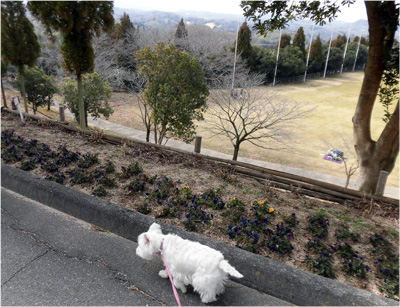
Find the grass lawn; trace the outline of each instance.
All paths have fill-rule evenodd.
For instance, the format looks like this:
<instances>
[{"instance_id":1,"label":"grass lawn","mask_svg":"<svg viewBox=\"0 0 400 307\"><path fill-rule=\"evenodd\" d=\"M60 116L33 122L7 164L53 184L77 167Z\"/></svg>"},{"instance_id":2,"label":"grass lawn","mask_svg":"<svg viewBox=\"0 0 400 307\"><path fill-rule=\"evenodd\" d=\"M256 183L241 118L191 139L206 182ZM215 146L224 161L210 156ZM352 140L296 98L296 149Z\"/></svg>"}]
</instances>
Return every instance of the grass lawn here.
<instances>
[{"instance_id":1,"label":"grass lawn","mask_svg":"<svg viewBox=\"0 0 400 307\"><path fill-rule=\"evenodd\" d=\"M330 162L323 160L321 154L325 154L330 145L345 152L349 159L350 165L356 156L351 145L348 151L343 144L342 137L352 143L352 119L361 87L363 72L354 72L322 79L308 81L304 84L281 85L274 87L260 87L260 90L266 91L268 95L274 96L278 95L283 99L294 100L316 108L309 117L299 120L294 132L296 142L294 146L295 150L287 151L279 151L262 149L246 142L241 145L239 156L261 160L342 177L345 177L344 165ZM136 100L125 93L113 93L111 103L115 111L110 120L125 125L138 129L144 130ZM207 125L207 121L198 122L197 134L203 136L202 147L219 151L228 154L233 154L233 148L229 139L221 136L215 137ZM377 102L372 119L372 135L374 139L378 138L385 124L382 119L384 113L381 105ZM388 180L388 186L399 187L399 165L398 160L395 168ZM357 173L351 179L356 179ZM205 113L205 119L209 118Z\"/></svg>"}]
</instances>

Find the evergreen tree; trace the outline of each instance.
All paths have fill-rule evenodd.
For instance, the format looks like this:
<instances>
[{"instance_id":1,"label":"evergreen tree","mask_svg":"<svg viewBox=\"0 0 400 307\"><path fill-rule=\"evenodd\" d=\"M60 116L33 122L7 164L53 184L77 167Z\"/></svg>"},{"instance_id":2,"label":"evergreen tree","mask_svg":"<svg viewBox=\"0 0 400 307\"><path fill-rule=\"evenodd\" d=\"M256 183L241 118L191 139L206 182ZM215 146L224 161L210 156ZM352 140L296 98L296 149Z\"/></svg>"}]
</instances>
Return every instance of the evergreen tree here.
<instances>
[{"instance_id":1,"label":"evergreen tree","mask_svg":"<svg viewBox=\"0 0 400 307\"><path fill-rule=\"evenodd\" d=\"M251 65L252 56L253 50L251 44L252 35L250 30L247 24L247 22L244 22L240 28L238 32L238 38L237 51L240 55L243 60L247 62L250 67Z\"/></svg>"},{"instance_id":2,"label":"evergreen tree","mask_svg":"<svg viewBox=\"0 0 400 307\"><path fill-rule=\"evenodd\" d=\"M281 38L280 47L280 48L284 48L291 45L291 35L287 34L282 34Z\"/></svg>"},{"instance_id":3,"label":"evergreen tree","mask_svg":"<svg viewBox=\"0 0 400 307\"><path fill-rule=\"evenodd\" d=\"M26 80L24 80L26 92L28 100L32 105L33 112L36 114L38 107L47 105L49 111L52 103L53 96L58 90L52 77L45 74L44 71L36 67L25 69L24 75ZM18 79L17 85L20 89L22 83Z\"/></svg>"},{"instance_id":4,"label":"evergreen tree","mask_svg":"<svg viewBox=\"0 0 400 307\"><path fill-rule=\"evenodd\" d=\"M130 31L135 29L133 24L130 19L129 15L124 12L122 17L120 18L120 22L115 25L114 34L113 32L113 37L117 39L125 39L129 32Z\"/></svg>"},{"instance_id":5,"label":"evergreen tree","mask_svg":"<svg viewBox=\"0 0 400 307\"><path fill-rule=\"evenodd\" d=\"M278 71L277 76L280 77L291 77L300 75L304 74L305 68L305 63L303 60L303 52L297 46L291 45L281 50L279 57L278 67Z\"/></svg>"},{"instance_id":6,"label":"evergreen tree","mask_svg":"<svg viewBox=\"0 0 400 307\"><path fill-rule=\"evenodd\" d=\"M306 60L306 51L305 44L306 38L304 32L303 27L300 27L294 37L293 41L293 45L298 47L302 52L303 53L303 57L304 63Z\"/></svg>"},{"instance_id":7,"label":"evergreen tree","mask_svg":"<svg viewBox=\"0 0 400 307\"><path fill-rule=\"evenodd\" d=\"M286 47L291 45L291 36L288 34L283 34L281 35L280 44L280 49L282 49ZM279 41L278 44L277 44L275 49L275 53L277 53L278 48L279 44Z\"/></svg>"},{"instance_id":8,"label":"evergreen tree","mask_svg":"<svg viewBox=\"0 0 400 307\"><path fill-rule=\"evenodd\" d=\"M64 60L63 66L68 71L75 74L77 78L78 87L79 109L79 123L82 130L87 127L87 119L85 116L85 108L83 99L82 84L82 74L92 72L94 67L94 53L92 45L93 34L100 35L101 30L106 31L110 30L114 24L113 13L113 1L29 1L28 8L34 16L40 19L44 25L49 35L52 37L52 30L59 31L63 39L61 50Z\"/></svg>"},{"instance_id":9,"label":"evergreen tree","mask_svg":"<svg viewBox=\"0 0 400 307\"><path fill-rule=\"evenodd\" d=\"M339 34L336 39L332 41L331 47L335 47L337 48L344 49L347 41L347 38L345 34L341 35Z\"/></svg>"},{"instance_id":10,"label":"evergreen tree","mask_svg":"<svg viewBox=\"0 0 400 307\"><path fill-rule=\"evenodd\" d=\"M320 34L318 34L317 38L313 41L311 45L310 56L310 61L308 71L311 72L317 72L321 70L324 62L325 60L323 50L323 46L322 42L320 38Z\"/></svg>"},{"instance_id":11,"label":"evergreen tree","mask_svg":"<svg viewBox=\"0 0 400 307\"><path fill-rule=\"evenodd\" d=\"M83 91L83 95L85 118L90 114L94 120L102 115L107 119L114 112L108 101L111 96L112 91L108 84L101 79L96 72L89 74L84 74L82 77ZM80 115L78 96L78 89L75 81L69 78L67 78L62 86L61 93L65 102L67 103L68 107L73 114L76 120L78 120Z\"/></svg>"},{"instance_id":12,"label":"evergreen tree","mask_svg":"<svg viewBox=\"0 0 400 307\"><path fill-rule=\"evenodd\" d=\"M174 42L177 47L182 51L184 50L188 50L189 46L188 37L188 33L185 26L183 19L182 17L181 20L178 25L175 33Z\"/></svg>"},{"instance_id":13,"label":"evergreen tree","mask_svg":"<svg viewBox=\"0 0 400 307\"><path fill-rule=\"evenodd\" d=\"M1 50L2 58L6 64L14 65L17 69L19 74L18 78L21 83L21 95L22 95L25 107L25 112L28 113L28 107L25 90L24 73L24 66L26 65L30 67L34 66L35 63L40 54L40 46L37 40L37 36L34 32L33 26L25 14L25 8L22 1L1 1Z\"/></svg>"},{"instance_id":14,"label":"evergreen tree","mask_svg":"<svg viewBox=\"0 0 400 307\"><path fill-rule=\"evenodd\" d=\"M143 97L152 114L152 119L154 127L155 142L160 144L169 136L174 136L182 139L186 142L192 141L195 134L195 120L202 120L206 106L207 98L209 91L205 83L204 76L201 65L196 58L192 58L188 52L179 50L174 44L170 44L166 47L164 43L157 43L154 53L149 46L144 49L138 51L134 54L139 65L139 71L148 81L144 92Z\"/></svg>"}]
</instances>

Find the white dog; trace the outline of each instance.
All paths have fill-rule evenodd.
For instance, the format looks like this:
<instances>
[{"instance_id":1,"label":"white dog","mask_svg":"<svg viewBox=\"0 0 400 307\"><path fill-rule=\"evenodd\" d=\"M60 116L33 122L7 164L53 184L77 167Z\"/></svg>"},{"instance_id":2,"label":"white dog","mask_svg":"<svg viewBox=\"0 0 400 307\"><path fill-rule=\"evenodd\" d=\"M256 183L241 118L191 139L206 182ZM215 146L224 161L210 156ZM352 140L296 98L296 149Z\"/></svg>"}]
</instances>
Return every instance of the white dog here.
<instances>
[{"instance_id":1,"label":"white dog","mask_svg":"<svg viewBox=\"0 0 400 307\"><path fill-rule=\"evenodd\" d=\"M200 293L201 301L205 303L216 301L216 296L224 292L224 283L228 278L228 274L241 279L243 276L225 260L222 253L209 247L193 241L185 240L178 236L173 234L163 235L159 224L153 223L147 232L139 235L138 240L139 245L136 250L136 254L140 257L146 260L152 260L155 255L159 253L161 249L172 276L175 287L185 293L187 285L191 284L196 292ZM161 270L158 274L163 278L168 278L167 270Z\"/></svg>"}]
</instances>

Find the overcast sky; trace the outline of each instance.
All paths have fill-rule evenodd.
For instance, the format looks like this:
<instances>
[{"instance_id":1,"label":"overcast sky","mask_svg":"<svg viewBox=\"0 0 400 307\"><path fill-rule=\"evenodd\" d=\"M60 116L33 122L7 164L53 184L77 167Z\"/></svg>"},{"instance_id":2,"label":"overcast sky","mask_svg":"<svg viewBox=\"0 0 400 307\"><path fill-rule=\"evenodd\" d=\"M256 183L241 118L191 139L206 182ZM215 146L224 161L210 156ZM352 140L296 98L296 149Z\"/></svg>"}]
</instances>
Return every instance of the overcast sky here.
<instances>
[{"instance_id":1,"label":"overcast sky","mask_svg":"<svg viewBox=\"0 0 400 307\"><path fill-rule=\"evenodd\" d=\"M239 5L241 0L161 0L114 0L114 6L121 8L133 8L147 10L155 10L172 12L176 12L180 10L193 11L201 11L242 15L242 10ZM356 0L356 3L347 8L347 6L342 8L337 20L340 20L350 22L354 22L360 19L367 19L365 6L363 0Z\"/></svg>"}]
</instances>

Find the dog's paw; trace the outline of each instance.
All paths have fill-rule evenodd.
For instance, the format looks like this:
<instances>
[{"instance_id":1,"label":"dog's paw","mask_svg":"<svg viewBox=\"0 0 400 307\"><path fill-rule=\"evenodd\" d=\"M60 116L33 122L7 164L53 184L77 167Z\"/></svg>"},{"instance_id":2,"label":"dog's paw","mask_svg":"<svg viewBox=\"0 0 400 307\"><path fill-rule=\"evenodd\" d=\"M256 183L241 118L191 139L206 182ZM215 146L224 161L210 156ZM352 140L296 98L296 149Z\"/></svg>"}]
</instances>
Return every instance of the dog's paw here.
<instances>
[{"instance_id":1,"label":"dog's paw","mask_svg":"<svg viewBox=\"0 0 400 307\"><path fill-rule=\"evenodd\" d=\"M163 278L168 278L168 274L166 270L160 270L159 272L159 276Z\"/></svg>"},{"instance_id":2,"label":"dog's paw","mask_svg":"<svg viewBox=\"0 0 400 307\"><path fill-rule=\"evenodd\" d=\"M186 293L187 291L187 290L186 286L183 286L179 288L182 292L182 293Z\"/></svg>"}]
</instances>

